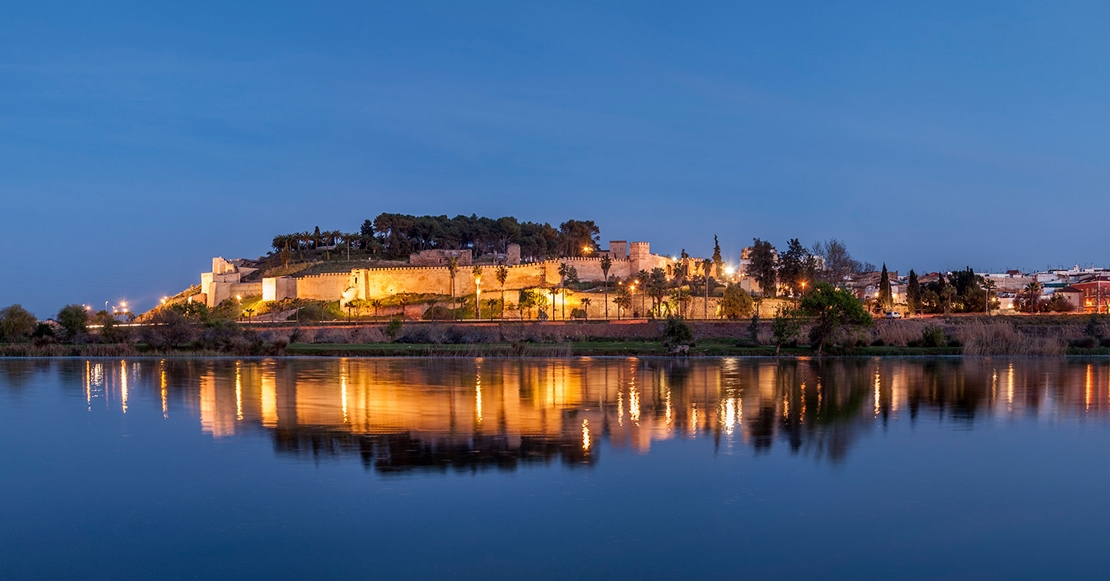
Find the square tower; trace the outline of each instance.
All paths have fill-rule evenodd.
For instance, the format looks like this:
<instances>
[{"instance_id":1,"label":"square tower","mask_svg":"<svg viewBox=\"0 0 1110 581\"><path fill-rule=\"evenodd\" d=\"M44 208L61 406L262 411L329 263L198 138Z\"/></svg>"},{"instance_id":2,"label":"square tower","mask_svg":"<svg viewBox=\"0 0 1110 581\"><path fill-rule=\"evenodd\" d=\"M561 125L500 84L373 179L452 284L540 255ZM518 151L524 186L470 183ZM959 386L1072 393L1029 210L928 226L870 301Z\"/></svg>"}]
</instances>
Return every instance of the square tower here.
<instances>
[{"instance_id":1,"label":"square tower","mask_svg":"<svg viewBox=\"0 0 1110 581\"><path fill-rule=\"evenodd\" d=\"M627 241L623 240L612 240L609 245L608 256L612 259L628 259L628 252Z\"/></svg>"}]
</instances>

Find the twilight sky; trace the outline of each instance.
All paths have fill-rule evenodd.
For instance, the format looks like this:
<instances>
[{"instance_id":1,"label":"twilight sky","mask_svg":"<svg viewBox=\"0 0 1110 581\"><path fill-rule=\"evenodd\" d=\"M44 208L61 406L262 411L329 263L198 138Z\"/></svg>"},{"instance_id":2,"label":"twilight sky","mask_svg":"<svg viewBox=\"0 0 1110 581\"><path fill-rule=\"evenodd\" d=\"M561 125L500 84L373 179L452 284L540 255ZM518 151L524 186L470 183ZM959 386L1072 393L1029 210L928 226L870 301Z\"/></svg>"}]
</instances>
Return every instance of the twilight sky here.
<instances>
[{"instance_id":1,"label":"twilight sky","mask_svg":"<svg viewBox=\"0 0 1110 581\"><path fill-rule=\"evenodd\" d=\"M707 255L716 232L729 258L758 236L777 244L840 237L857 257L901 271L973 267L978 270L1108 263L1110 159L1110 3L1005 2L618 3L324 2L189 2L172 9L157 2L12 2L0 10L0 222L6 239L0 258L0 307L18 301L43 318L70 302L97 304L126 298L144 308L198 280L214 255L258 257L275 233L314 228L351 230L381 212L505 215L556 224L568 218L595 219L604 239L650 240L657 252Z\"/></svg>"}]
</instances>

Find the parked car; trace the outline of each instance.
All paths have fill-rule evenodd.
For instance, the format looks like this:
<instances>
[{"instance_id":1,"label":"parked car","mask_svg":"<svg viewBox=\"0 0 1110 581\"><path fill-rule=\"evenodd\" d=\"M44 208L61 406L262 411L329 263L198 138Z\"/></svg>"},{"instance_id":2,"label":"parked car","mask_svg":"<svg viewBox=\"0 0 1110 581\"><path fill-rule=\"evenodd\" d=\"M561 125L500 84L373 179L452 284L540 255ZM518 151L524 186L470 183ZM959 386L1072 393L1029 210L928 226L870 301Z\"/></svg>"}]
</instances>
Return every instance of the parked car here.
<instances>
[{"instance_id":1,"label":"parked car","mask_svg":"<svg viewBox=\"0 0 1110 581\"><path fill-rule=\"evenodd\" d=\"M886 312L885 315L887 319L901 319L903 316L901 312Z\"/></svg>"}]
</instances>

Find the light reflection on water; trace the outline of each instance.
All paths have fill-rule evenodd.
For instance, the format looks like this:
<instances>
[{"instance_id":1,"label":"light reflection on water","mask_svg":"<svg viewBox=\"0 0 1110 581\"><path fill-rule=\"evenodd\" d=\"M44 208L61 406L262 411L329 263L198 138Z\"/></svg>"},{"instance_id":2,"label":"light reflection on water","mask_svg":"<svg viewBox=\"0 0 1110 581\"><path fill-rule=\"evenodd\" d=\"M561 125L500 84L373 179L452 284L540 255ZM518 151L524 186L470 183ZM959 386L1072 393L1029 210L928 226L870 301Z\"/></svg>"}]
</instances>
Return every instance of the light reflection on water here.
<instances>
[{"instance_id":1,"label":"light reflection on water","mask_svg":"<svg viewBox=\"0 0 1110 581\"><path fill-rule=\"evenodd\" d=\"M717 452L730 453L740 446L758 453L783 445L793 452L837 462L845 458L861 435L892 422L914 422L921 414L959 428L1016 418L1051 421L1105 416L1110 406L1110 365L1102 361L978 359L902 360L893 359L805 360L665 360L661 359L481 360L325 359L305 360L95 359L52 362L8 361L0 364L0 371L12 384L30 373L57 370L67 378L79 373L86 407L90 412L149 413L196 418L202 432L218 439L262 431L270 435L279 454L320 459L350 455L379 471L505 468L557 459L570 466L593 466L600 453L595 440L605 440L609 446L647 454L654 443L677 438L713 440Z\"/></svg>"},{"instance_id":2,"label":"light reflection on water","mask_svg":"<svg viewBox=\"0 0 1110 581\"><path fill-rule=\"evenodd\" d=\"M1097 555L1110 528L1110 362L1099 359L810 360L670 359L479 360L373 359L116 359L0 360L0 579L545 579L592 578L677 579L1108 578Z\"/></svg>"}]
</instances>

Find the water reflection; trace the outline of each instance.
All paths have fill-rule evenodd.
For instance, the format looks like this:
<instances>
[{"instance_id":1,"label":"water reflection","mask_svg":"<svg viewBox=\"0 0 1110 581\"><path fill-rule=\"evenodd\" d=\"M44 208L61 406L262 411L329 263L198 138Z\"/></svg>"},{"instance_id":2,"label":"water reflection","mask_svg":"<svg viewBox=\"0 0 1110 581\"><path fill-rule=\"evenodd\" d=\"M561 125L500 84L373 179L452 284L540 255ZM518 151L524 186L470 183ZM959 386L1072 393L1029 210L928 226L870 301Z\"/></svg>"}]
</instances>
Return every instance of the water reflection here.
<instances>
[{"instance_id":1,"label":"water reflection","mask_svg":"<svg viewBox=\"0 0 1110 581\"><path fill-rule=\"evenodd\" d=\"M79 394L89 412L197 417L201 431L217 439L258 432L269 434L278 454L317 459L357 456L369 468L382 472L508 469L557 461L572 466L591 466L600 459L598 441L647 453L654 442L675 438L710 438L720 454L746 448L761 453L783 444L793 452L820 459L843 460L860 436L895 421L915 422L924 417L968 429L978 422L1018 419L1055 420L1105 416L1110 406L1110 365L1102 361L977 359L788 361L619 359L533 360L490 359L480 360L315 360L95 359L54 361L12 360L0 362L0 382L17 393L37 374L57 370Z\"/></svg>"}]
</instances>

